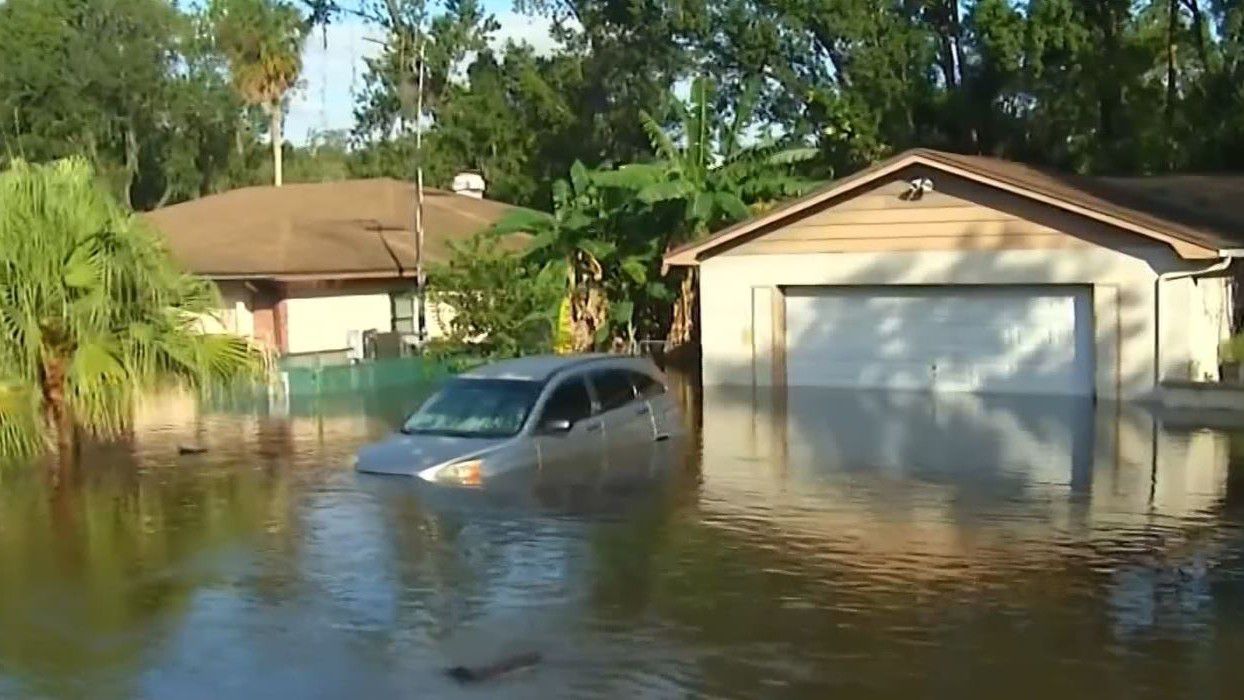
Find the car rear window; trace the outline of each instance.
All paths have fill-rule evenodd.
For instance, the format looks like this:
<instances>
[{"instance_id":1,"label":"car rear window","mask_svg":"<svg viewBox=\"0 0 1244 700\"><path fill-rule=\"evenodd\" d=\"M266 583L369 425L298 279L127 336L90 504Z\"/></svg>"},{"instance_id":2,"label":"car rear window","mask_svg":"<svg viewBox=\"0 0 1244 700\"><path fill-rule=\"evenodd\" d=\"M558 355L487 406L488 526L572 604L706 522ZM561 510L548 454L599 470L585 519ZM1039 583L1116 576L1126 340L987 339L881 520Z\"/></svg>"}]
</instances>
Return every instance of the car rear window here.
<instances>
[{"instance_id":1,"label":"car rear window","mask_svg":"<svg viewBox=\"0 0 1244 700\"><path fill-rule=\"evenodd\" d=\"M635 390L630 377L630 371L621 369L605 369L596 371L591 374L591 381L596 390L601 410L606 411L620 407L635 399Z\"/></svg>"},{"instance_id":2,"label":"car rear window","mask_svg":"<svg viewBox=\"0 0 1244 700\"><path fill-rule=\"evenodd\" d=\"M664 384L658 380L648 375L641 372L630 372L630 377L633 384L638 395L643 398L652 398L663 394L667 391Z\"/></svg>"}]
</instances>

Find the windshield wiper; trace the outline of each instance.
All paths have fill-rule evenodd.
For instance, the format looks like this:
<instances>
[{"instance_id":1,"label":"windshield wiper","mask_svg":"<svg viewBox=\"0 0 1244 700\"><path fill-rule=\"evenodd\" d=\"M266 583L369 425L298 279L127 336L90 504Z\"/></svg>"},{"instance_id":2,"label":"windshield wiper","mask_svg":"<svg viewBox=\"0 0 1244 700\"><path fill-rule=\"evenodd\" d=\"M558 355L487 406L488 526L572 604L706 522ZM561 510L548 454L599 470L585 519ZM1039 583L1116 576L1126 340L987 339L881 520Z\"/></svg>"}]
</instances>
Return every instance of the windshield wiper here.
<instances>
[{"instance_id":1,"label":"windshield wiper","mask_svg":"<svg viewBox=\"0 0 1244 700\"><path fill-rule=\"evenodd\" d=\"M463 438L485 438L496 437L496 434L459 431L448 429L438 429L430 428L422 429L418 428L412 429L404 426L398 431L406 435L430 435Z\"/></svg>"}]
</instances>

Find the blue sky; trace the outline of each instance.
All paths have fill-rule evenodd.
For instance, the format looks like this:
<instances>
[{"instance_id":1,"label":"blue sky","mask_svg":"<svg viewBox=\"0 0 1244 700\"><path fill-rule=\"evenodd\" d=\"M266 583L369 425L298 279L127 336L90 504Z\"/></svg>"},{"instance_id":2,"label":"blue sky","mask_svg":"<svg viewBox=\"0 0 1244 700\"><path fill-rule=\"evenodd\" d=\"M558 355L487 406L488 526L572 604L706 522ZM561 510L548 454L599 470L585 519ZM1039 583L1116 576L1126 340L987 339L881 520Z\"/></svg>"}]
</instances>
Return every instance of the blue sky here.
<instances>
[{"instance_id":1,"label":"blue sky","mask_svg":"<svg viewBox=\"0 0 1244 700\"><path fill-rule=\"evenodd\" d=\"M357 17L342 16L323 30L317 28L309 38L305 49L302 83L291 97L286 123L286 136L294 144L304 144L315 131L351 128L353 121L354 93L362 87L364 71L363 59L379 50L377 44L366 39L380 39L380 32ZM511 38L524 39L538 48L552 47L548 32L549 22L545 18L524 16L513 12L511 0L484 0L484 4L500 22L502 28L494 35L499 44Z\"/></svg>"}]
</instances>

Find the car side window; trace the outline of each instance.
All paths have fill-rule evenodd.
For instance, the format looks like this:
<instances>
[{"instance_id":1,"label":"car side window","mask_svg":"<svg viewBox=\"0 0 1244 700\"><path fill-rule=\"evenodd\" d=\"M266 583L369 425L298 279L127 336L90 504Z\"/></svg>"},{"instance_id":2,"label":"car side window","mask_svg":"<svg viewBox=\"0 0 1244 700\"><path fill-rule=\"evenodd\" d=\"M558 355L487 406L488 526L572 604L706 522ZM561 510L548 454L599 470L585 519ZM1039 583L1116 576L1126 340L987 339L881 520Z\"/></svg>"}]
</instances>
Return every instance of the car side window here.
<instances>
[{"instance_id":1,"label":"car side window","mask_svg":"<svg viewBox=\"0 0 1244 700\"><path fill-rule=\"evenodd\" d=\"M631 382L629 370L615 369L603 369L591 373L591 380L595 388L601 411L608 411L625 405L635 399L635 390Z\"/></svg>"},{"instance_id":2,"label":"car side window","mask_svg":"<svg viewBox=\"0 0 1244 700\"><path fill-rule=\"evenodd\" d=\"M590 416L592 412L592 402L585 383L582 377L573 377L565 381L553 390L544 406L541 422L545 423L555 420L566 420L573 424Z\"/></svg>"},{"instance_id":3,"label":"car side window","mask_svg":"<svg viewBox=\"0 0 1244 700\"><path fill-rule=\"evenodd\" d=\"M631 380L635 388L637 394L642 398L652 398L666 393L666 388L663 383L647 374L640 372L630 372Z\"/></svg>"}]
</instances>

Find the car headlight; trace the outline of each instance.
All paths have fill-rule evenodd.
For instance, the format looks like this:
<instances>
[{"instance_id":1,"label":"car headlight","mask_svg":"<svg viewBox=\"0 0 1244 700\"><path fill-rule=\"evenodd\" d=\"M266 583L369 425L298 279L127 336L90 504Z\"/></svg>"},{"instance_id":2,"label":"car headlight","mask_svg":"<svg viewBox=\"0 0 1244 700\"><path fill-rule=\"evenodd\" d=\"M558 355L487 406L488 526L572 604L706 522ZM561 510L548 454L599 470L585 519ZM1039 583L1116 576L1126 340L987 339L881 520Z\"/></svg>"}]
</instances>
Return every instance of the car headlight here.
<instances>
[{"instance_id":1,"label":"car headlight","mask_svg":"<svg viewBox=\"0 0 1244 700\"><path fill-rule=\"evenodd\" d=\"M437 470L434 478L437 482L465 486L482 486L482 472L483 460L475 459L451 464Z\"/></svg>"}]
</instances>

